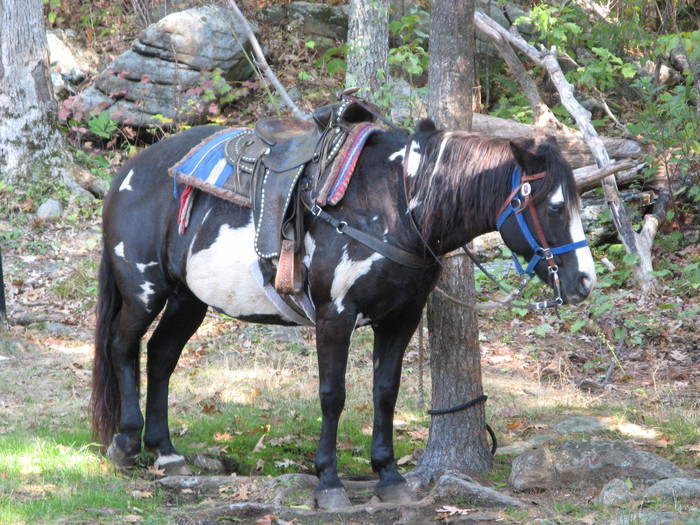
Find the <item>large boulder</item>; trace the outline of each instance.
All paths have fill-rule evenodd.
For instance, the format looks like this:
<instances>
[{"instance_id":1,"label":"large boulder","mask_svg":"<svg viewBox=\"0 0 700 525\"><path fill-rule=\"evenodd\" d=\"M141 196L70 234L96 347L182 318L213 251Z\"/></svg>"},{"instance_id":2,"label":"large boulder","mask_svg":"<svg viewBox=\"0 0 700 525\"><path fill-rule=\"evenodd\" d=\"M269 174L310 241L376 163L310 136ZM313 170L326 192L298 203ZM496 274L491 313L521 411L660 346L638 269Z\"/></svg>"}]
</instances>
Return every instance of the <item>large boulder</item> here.
<instances>
[{"instance_id":1,"label":"large boulder","mask_svg":"<svg viewBox=\"0 0 700 525\"><path fill-rule=\"evenodd\" d=\"M61 100L75 93L80 85L95 74L99 60L97 54L87 49L84 43L74 30L52 29L47 32L48 47L50 59L50 75L56 96Z\"/></svg>"},{"instance_id":2,"label":"large boulder","mask_svg":"<svg viewBox=\"0 0 700 525\"><path fill-rule=\"evenodd\" d=\"M589 442L568 442L555 449L550 449L545 447L531 450L517 457L513 462L509 483L517 490L541 489L546 490L583 486L598 486L615 478L625 479L629 478L634 481L647 484L666 478L683 478L687 476L683 470L664 459L651 453L637 450L619 442L599 441Z\"/></svg>"},{"instance_id":3,"label":"large boulder","mask_svg":"<svg viewBox=\"0 0 700 525\"><path fill-rule=\"evenodd\" d=\"M137 127L147 127L155 125L168 125L172 122L196 124L204 120L208 104L201 98L204 90L200 88L207 72L220 68L228 81L244 80L251 74L251 67L245 52L251 48L243 29L232 10L211 5L171 14L145 28L129 50L119 56L102 72L96 77L94 83L63 108L78 110L87 115L107 110L113 120ZM156 114L165 118L154 121Z\"/></svg>"}]
</instances>

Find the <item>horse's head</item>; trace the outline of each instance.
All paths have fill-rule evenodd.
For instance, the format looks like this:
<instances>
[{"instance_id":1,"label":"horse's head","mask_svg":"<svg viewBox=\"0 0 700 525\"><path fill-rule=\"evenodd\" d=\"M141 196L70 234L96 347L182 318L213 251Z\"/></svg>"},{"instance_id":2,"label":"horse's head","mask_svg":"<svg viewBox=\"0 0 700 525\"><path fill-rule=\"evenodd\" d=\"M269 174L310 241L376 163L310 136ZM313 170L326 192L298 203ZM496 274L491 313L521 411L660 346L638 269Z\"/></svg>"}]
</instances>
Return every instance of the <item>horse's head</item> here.
<instances>
[{"instance_id":1,"label":"horse's head","mask_svg":"<svg viewBox=\"0 0 700 525\"><path fill-rule=\"evenodd\" d=\"M554 288L555 298L560 297L560 303L577 303L584 300L591 292L596 282L594 261L586 240L580 217L580 199L576 191L575 180L570 166L560 153L555 142L546 142L533 151L511 142L511 148L517 164L511 175L511 192L498 213L497 226L506 244L512 251L526 259L528 266L523 270L516 261L519 273L531 275L535 274Z\"/></svg>"}]
</instances>

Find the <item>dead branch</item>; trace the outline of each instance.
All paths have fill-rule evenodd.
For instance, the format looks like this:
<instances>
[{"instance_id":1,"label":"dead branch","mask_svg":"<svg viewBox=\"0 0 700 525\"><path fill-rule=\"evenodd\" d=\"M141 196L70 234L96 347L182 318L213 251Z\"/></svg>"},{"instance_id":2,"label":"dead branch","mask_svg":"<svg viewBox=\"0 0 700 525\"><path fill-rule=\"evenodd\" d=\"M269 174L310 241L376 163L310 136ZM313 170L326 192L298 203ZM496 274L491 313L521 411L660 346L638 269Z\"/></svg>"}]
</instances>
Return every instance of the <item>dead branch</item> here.
<instances>
[{"instance_id":1,"label":"dead branch","mask_svg":"<svg viewBox=\"0 0 700 525\"><path fill-rule=\"evenodd\" d=\"M262 69L264 75L273 86L280 96L285 105L290 108L296 117L300 118L304 118L304 114L299 109L289 96L287 92L281 84L274 73L269 66L264 56L264 54L247 20L242 13L234 0L228 0L228 5L234 12L239 19L244 28L247 37L251 43L257 61L257 65Z\"/></svg>"},{"instance_id":2,"label":"dead branch","mask_svg":"<svg viewBox=\"0 0 700 525\"><path fill-rule=\"evenodd\" d=\"M494 44L521 86L533 110L533 121L536 126L551 126L560 131L564 132L568 130L557 118L551 110L542 100L536 85L509 44L503 37L499 31L494 30L491 26L487 24L479 17L475 16L475 27Z\"/></svg>"},{"instance_id":3,"label":"dead branch","mask_svg":"<svg viewBox=\"0 0 700 525\"><path fill-rule=\"evenodd\" d=\"M619 184L628 184L639 177L639 172L645 165L645 163L638 163L631 159L626 159L620 162L612 163L602 168L598 168L595 166L588 166L574 171L578 192L583 193L597 187L602 179L612 175L616 175L616 179Z\"/></svg>"}]
</instances>

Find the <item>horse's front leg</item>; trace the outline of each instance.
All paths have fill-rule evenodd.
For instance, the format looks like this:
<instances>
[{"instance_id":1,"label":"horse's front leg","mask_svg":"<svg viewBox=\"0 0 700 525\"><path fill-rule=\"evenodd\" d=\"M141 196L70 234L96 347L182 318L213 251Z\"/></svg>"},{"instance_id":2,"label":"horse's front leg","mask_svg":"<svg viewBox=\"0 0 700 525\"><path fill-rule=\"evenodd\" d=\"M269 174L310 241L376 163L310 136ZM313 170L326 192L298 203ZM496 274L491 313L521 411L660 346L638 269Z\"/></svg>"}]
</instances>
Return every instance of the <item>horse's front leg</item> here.
<instances>
[{"instance_id":1,"label":"horse's front leg","mask_svg":"<svg viewBox=\"0 0 700 525\"><path fill-rule=\"evenodd\" d=\"M373 354L374 370L373 396L374 400L374 419L371 454L372 469L379 474L380 480L375 489L377 496L384 501L403 502L416 501L416 496L408 487L404 478L399 474L394 456L393 435L393 417L400 384L403 357L406 348L417 325L420 313L413 319L402 319L400 323L375 326L374 350Z\"/></svg>"},{"instance_id":2,"label":"horse's front leg","mask_svg":"<svg viewBox=\"0 0 700 525\"><path fill-rule=\"evenodd\" d=\"M336 448L338 424L341 413L344 407L346 394L345 385L345 377L351 333L354 326L354 320L346 318L325 319L317 317L316 337L319 371L319 394L322 413L322 424L319 443L316 456L316 471L320 481L315 491L316 505L321 508L338 508L352 505L339 478L337 470L337 452Z\"/></svg>"}]
</instances>

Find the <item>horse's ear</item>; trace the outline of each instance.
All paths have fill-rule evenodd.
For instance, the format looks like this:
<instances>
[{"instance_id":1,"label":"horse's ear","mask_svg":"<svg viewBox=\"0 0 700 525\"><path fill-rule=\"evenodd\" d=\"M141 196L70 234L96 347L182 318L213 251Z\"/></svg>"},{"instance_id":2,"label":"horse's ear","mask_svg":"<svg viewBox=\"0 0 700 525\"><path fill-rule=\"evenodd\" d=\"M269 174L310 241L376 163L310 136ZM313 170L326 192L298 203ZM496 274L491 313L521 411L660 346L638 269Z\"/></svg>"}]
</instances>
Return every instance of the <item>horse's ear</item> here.
<instances>
[{"instance_id":1,"label":"horse's ear","mask_svg":"<svg viewBox=\"0 0 700 525\"><path fill-rule=\"evenodd\" d=\"M437 130L434 122L430 119L422 119L416 128L416 133L432 132Z\"/></svg>"},{"instance_id":2,"label":"horse's ear","mask_svg":"<svg viewBox=\"0 0 700 525\"><path fill-rule=\"evenodd\" d=\"M536 155L530 151L531 145L527 143L522 143L510 141L511 150L518 164L525 169L526 172L532 173L541 163L541 159Z\"/></svg>"}]
</instances>

